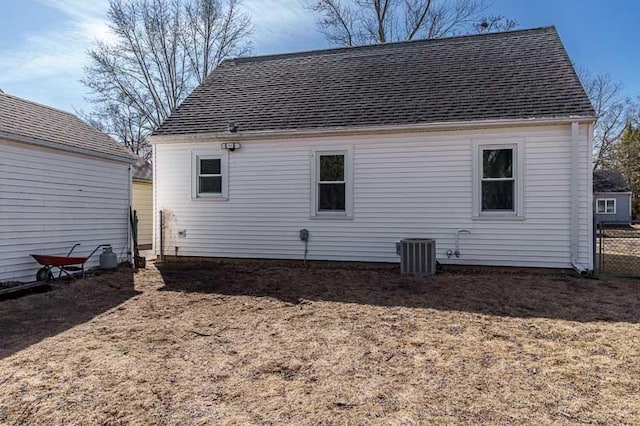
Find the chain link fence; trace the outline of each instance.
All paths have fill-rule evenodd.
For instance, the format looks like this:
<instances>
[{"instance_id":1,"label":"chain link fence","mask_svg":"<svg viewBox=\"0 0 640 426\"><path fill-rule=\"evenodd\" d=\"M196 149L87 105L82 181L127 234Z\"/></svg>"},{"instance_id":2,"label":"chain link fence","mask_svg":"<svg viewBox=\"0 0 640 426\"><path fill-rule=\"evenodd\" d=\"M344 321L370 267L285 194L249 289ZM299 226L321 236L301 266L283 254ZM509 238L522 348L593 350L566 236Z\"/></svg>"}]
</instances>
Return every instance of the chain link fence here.
<instances>
[{"instance_id":1,"label":"chain link fence","mask_svg":"<svg viewBox=\"0 0 640 426\"><path fill-rule=\"evenodd\" d=\"M620 276L635 277L640 278L640 225L628 225L598 224L596 228L595 240L595 269L597 273Z\"/></svg>"}]
</instances>

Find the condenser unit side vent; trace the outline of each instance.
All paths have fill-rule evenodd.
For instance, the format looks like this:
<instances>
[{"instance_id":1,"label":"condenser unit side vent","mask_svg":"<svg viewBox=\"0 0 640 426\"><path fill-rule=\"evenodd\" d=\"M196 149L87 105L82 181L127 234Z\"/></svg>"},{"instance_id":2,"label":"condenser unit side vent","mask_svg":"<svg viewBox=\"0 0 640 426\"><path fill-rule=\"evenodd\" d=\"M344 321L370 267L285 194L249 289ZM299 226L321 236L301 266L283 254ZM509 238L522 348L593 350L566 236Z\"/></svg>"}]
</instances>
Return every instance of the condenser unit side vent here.
<instances>
[{"instance_id":1,"label":"condenser unit side vent","mask_svg":"<svg viewBox=\"0 0 640 426\"><path fill-rule=\"evenodd\" d=\"M410 239L404 239L399 242L399 250L401 266L401 273L424 277L434 275L436 271L436 247L435 240L431 239Z\"/></svg>"}]
</instances>

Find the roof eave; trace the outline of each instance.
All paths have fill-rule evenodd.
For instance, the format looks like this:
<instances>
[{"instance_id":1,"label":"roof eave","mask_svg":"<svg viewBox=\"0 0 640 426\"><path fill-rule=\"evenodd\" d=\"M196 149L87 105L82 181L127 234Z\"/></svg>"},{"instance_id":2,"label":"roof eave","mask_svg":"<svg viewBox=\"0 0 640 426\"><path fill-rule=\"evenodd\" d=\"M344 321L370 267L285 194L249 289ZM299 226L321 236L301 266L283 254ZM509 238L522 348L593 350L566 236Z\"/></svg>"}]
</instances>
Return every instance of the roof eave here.
<instances>
[{"instance_id":1,"label":"roof eave","mask_svg":"<svg viewBox=\"0 0 640 426\"><path fill-rule=\"evenodd\" d=\"M136 176L132 177L132 181L136 182L147 183L153 183L153 179L151 178L145 178L135 177Z\"/></svg>"},{"instance_id":2,"label":"roof eave","mask_svg":"<svg viewBox=\"0 0 640 426\"><path fill-rule=\"evenodd\" d=\"M118 161L133 164L137 162L137 158L131 154L130 156L125 154L121 155L112 154L76 147L69 146L64 144L12 133L0 131L0 139L4 139L15 142L28 144L42 147L55 149L63 151L91 156L114 161Z\"/></svg>"},{"instance_id":3,"label":"roof eave","mask_svg":"<svg viewBox=\"0 0 640 426\"><path fill-rule=\"evenodd\" d=\"M374 126L360 126L338 127L291 129L251 131L240 131L236 133L222 132L181 133L169 134L155 134L149 137L149 142L153 144L182 141L186 142L205 139L226 140L250 140L283 138L306 137L337 136L355 134L383 134L403 132L413 132L447 130L460 130L468 128L517 127L516 126L566 124L575 122L582 123L592 123L597 119L593 116L565 116L567 117L477 120L394 125Z\"/></svg>"}]
</instances>

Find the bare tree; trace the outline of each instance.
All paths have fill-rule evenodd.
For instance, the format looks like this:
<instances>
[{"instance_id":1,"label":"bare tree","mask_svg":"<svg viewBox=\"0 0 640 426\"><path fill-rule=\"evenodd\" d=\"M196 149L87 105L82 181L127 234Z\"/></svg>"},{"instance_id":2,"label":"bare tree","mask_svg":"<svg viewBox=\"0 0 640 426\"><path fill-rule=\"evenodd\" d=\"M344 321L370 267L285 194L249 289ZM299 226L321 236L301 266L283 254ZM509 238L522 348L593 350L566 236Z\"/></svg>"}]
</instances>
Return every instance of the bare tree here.
<instances>
[{"instance_id":1,"label":"bare tree","mask_svg":"<svg viewBox=\"0 0 640 426\"><path fill-rule=\"evenodd\" d=\"M319 29L332 44L348 46L447 36L461 32L480 32L505 30L513 28L518 24L513 20L500 16L482 17L482 13L488 8L483 0L309 0L308 8L319 14L318 23Z\"/></svg>"},{"instance_id":2,"label":"bare tree","mask_svg":"<svg viewBox=\"0 0 640 426\"><path fill-rule=\"evenodd\" d=\"M594 146L593 157L593 168L616 168L616 145L620 138L631 113L631 103L624 98L621 84L613 80L610 75L606 74L591 75L588 71L581 69L578 73L587 94L595 111L596 119L594 123L593 142Z\"/></svg>"},{"instance_id":3,"label":"bare tree","mask_svg":"<svg viewBox=\"0 0 640 426\"><path fill-rule=\"evenodd\" d=\"M222 60L231 55L243 55L251 48L247 40L252 30L249 16L238 10L238 0L111 0L108 13L109 28L115 37L115 42L98 41L93 49L89 50L90 65L86 67L82 82L93 92L89 100L95 107L89 115L90 121L99 122L103 129L137 153L143 154L148 151L145 139L151 131L159 126L184 99Z\"/></svg>"},{"instance_id":4,"label":"bare tree","mask_svg":"<svg viewBox=\"0 0 640 426\"><path fill-rule=\"evenodd\" d=\"M478 33L483 33L503 31L509 31L515 29L518 25L516 20L506 17L502 15L491 15L482 18L480 22L473 24L474 30Z\"/></svg>"}]
</instances>

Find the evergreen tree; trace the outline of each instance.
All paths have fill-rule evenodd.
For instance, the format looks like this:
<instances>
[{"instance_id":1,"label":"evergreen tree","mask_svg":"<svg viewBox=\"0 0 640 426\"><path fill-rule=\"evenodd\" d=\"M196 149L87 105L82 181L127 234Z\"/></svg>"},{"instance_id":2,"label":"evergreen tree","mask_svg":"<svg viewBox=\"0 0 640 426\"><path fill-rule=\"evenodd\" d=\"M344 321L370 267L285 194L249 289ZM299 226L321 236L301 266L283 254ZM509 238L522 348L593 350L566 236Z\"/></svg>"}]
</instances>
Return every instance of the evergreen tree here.
<instances>
[{"instance_id":1,"label":"evergreen tree","mask_svg":"<svg viewBox=\"0 0 640 426\"><path fill-rule=\"evenodd\" d=\"M627 180L633 193L634 207L634 217L640 210L640 127L628 124L623 132L617 148L617 156L621 169Z\"/></svg>"}]
</instances>

